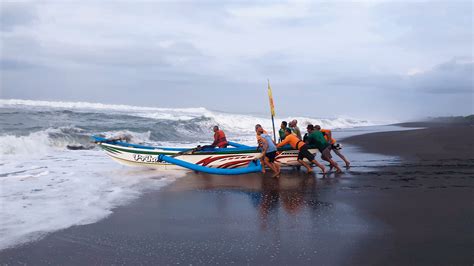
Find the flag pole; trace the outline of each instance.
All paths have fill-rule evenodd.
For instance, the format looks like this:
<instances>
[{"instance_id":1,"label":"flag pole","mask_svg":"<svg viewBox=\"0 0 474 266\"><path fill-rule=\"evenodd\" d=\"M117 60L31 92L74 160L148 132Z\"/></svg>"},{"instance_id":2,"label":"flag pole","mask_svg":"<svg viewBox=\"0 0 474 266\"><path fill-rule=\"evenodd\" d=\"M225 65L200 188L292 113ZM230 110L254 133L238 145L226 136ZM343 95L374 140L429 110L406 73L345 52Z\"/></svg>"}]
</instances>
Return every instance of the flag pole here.
<instances>
[{"instance_id":1,"label":"flag pole","mask_svg":"<svg viewBox=\"0 0 474 266\"><path fill-rule=\"evenodd\" d=\"M272 91L269 80L268 78L268 92L270 108L271 113L271 117L273 129L274 141L277 142L276 135L274 120L275 113L274 106L273 98L272 93Z\"/></svg>"}]
</instances>

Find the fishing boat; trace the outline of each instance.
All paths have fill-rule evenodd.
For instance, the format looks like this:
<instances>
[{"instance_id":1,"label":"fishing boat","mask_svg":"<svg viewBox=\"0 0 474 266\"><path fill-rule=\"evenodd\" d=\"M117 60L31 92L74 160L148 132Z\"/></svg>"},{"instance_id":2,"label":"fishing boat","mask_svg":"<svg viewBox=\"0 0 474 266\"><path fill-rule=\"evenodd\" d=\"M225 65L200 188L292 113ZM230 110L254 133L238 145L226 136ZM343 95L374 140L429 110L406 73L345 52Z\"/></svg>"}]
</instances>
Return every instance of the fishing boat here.
<instances>
[{"instance_id":1,"label":"fishing boat","mask_svg":"<svg viewBox=\"0 0 474 266\"><path fill-rule=\"evenodd\" d=\"M109 157L122 164L132 166L139 166L162 169L170 169L185 168L196 171L214 174L220 174L229 175L256 172L261 170L260 160L259 160L261 152L255 147L245 145L233 142L229 142L229 148L223 148L201 149L199 147L191 149L189 148L176 148L145 146L117 140L111 140L96 136L92 136L92 140L104 150ZM294 150L288 146L278 150L276 161L283 166L300 166L297 160L298 150ZM317 149L310 149L310 152L315 153Z\"/></svg>"}]
</instances>

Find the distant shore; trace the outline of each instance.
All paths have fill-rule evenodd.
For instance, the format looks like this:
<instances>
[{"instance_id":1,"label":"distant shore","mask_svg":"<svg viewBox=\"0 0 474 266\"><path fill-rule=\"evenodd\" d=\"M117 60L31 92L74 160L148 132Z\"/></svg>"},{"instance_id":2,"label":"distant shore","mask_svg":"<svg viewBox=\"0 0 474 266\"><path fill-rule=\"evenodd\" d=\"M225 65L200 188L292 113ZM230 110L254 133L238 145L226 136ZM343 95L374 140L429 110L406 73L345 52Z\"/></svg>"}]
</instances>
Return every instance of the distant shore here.
<instances>
[{"instance_id":1,"label":"distant shore","mask_svg":"<svg viewBox=\"0 0 474 266\"><path fill-rule=\"evenodd\" d=\"M440 118L427 121L399 123L395 125L404 127L421 128L416 130L402 131L380 132L354 136L344 139L344 143L360 146L362 150L367 152L401 156L408 160L452 159L470 159L474 158L474 121L471 117L451 118Z\"/></svg>"}]
</instances>

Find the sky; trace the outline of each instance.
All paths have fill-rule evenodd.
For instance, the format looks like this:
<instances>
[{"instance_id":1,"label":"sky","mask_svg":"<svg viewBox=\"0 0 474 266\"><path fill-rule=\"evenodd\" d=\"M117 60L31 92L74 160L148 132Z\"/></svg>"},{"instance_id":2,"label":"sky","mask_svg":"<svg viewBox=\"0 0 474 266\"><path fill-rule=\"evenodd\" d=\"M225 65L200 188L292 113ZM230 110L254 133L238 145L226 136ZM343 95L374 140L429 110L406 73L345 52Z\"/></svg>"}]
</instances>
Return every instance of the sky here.
<instances>
[{"instance_id":1,"label":"sky","mask_svg":"<svg viewBox=\"0 0 474 266\"><path fill-rule=\"evenodd\" d=\"M277 116L346 117L373 119L410 119L432 116L466 115L474 113L473 62L473 1L216 1L2 1L0 7L0 98L65 101L81 101L176 108L197 107L236 113L268 113L267 78L272 86Z\"/></svg>"}]
</instances>

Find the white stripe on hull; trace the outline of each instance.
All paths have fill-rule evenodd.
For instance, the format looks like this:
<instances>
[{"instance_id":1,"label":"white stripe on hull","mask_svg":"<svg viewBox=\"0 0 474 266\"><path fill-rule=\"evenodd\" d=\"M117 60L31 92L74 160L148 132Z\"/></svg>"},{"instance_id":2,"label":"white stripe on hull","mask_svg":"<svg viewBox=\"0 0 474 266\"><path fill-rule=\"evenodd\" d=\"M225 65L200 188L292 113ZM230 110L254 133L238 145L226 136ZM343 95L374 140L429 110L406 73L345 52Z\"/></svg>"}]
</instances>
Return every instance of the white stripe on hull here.
<instances>
[{"instance_id":1,"label":"white stripe on hull","mask_svg":"<svg viewBox=\"0 0 474 266\"><path fill-rule=\"evenodd\" d=\"M124 165L146 167L160 169L183 169L181 167L167 163L158 161L158 155L163 154L178 153L178 151L171 151L159 149L144 149L127 147L105 143L99 144L105 147L106 154L116 161ZM194 164L200 162L200 165L216 168L224 168L245 167L244 162L252 160L260 153L256 151L251 153L221 154L185 154L176 156L176 158ZM284 166L299 166L300 164L297 160L298 150L288 150L280 153L276 158L277 162ZM120 152L112 152L106 149L108 147L114 149L120 149ZM317 149L309 149L312 154L316 153Z\"/></svg>"}]
</instances>

